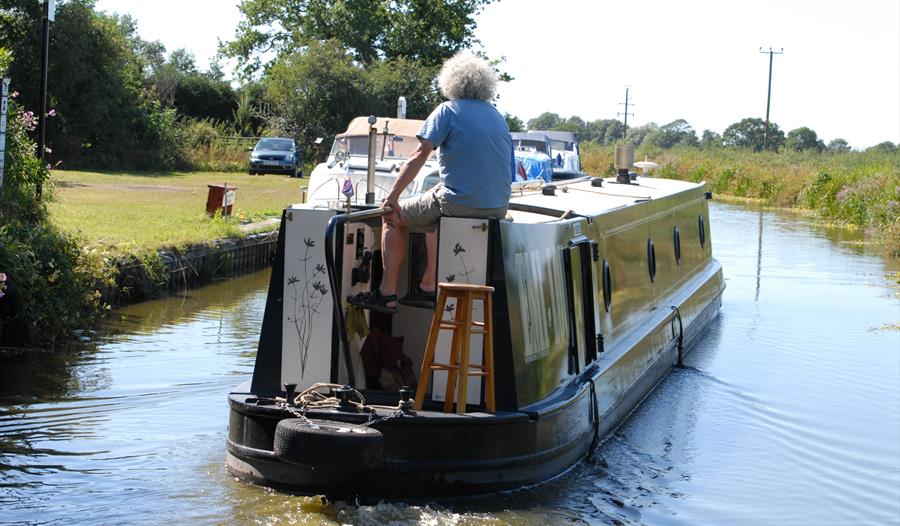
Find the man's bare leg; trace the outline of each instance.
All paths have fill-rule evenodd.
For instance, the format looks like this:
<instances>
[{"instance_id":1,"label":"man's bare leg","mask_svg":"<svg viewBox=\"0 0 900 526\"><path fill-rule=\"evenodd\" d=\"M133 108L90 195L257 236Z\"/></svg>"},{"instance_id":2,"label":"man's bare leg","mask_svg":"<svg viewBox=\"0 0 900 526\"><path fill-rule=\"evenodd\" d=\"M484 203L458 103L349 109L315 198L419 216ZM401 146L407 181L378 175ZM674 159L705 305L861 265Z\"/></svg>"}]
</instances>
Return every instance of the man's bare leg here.
<instances>
[{"instance_id":1,"label":"man's bare leg","mask_svg":"<svg viewBox=\"0 0 900 526\"><path fill-rule=\"evenodd\" d=\"M425 292L431 293L435 291L436 287L436 265L438 242L437 231L425 234L426 248L426 264L422 278L419 285L421 289Z\"/></svg>"},{"instance_id":2,"label":"man's bare leg","mask_svg":"<svg viewBox=\"0 0 900 526\"><path fill-rule=\"evenodd\" d=\"M396 294L397 283L406 251L406 234L405 229L384 223L383 227L382 244L382 255L384 271L379 291L384 296Z\"/></svg>"}]
</instances>

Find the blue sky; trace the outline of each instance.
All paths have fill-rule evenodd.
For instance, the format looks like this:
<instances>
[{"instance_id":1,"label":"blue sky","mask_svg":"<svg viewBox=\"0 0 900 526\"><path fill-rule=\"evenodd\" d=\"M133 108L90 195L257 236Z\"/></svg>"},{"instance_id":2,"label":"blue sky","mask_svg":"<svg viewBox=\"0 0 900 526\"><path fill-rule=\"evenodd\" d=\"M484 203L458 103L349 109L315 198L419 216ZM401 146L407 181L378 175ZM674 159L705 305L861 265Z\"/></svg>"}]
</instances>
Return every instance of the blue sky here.
<instances>
[{"instance_id":1,"label":"blue sky","mask_svg":"<svg viewBox=\"0 0 900 526\"><path fill-rule=\"evenodd\" d=\"M859 149L884 141L900 142L900 3L896 0L792 0L720 1L706 0L631 0L620 2L573 0L500 0L478 15L477 35L490 57L507 57L503 68L516 79L501 88L498 107L526 121L545 111L592 120L618 117L627 84L634 105L628 125L640 125L651 121L661 125L683 117L699 132L706 128L721 133L725 127L746 117L765 117L769 60L758 48L785 49L774 60L770 118L786 131L805 125L813 129L827 142L840 136ZM235 1L211 0L98 0L97 9L133 15L143 39L160 40L170 51L183 46L195 54L199 66L205 67L216 50L217 40L231 38L240 16Z\"/></svg>"}]
</instances>

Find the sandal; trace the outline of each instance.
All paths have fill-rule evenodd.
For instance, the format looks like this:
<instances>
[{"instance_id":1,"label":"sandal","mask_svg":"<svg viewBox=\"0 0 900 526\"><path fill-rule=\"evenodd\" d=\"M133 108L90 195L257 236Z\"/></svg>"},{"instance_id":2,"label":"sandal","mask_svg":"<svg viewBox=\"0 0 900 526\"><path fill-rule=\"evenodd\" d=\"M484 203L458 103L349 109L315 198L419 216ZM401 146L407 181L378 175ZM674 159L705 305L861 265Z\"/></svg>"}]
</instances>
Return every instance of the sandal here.
<instances>
[{"instance_id":1,"label":"sandal","mask_svg":"<svg viewBox=\"0 0 900 526\"><path fill-rule=\"evenodd\" d=\"M415 285L409 293L403 299L399 300L399 303L414 307L435 309L436 291L424 291L419 285Z\"/></svg>"},{"instance_id":2,"label":"sandal","mask_svg":"<svg viewBox=\"0 0 900 526\"><path fill-rule=\"evenodd\" d=\"M386 314L392 314L397 312L397 307L387 305L397 301L397 295L391 295L383 296L377 288L370 292L366 292L360 293L354 296L349 296L345 299L351 304L357 306L363 309L367 309Z\"/></svg>"}]
</instances>

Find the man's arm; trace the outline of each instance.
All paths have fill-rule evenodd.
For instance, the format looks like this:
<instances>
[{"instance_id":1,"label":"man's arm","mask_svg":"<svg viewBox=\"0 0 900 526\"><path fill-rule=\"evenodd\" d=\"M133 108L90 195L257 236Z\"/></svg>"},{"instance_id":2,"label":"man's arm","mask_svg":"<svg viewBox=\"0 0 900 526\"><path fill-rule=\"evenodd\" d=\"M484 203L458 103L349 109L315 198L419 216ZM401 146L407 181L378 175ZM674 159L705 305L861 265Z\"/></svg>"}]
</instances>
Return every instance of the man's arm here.
<instances>
[{"instance_id":1,"label":"man's arm","mask_svg":"<svg viewBox=\"0 0 900 526\"><path fill-rule=\"evenodd\" d=\"M386 208L390 206L397 210L398 206L399 197L407 186L410 184L435 148L431 142L425 139L420 139L420 144L400 170L399 174L392 187L382 206Z\"/></svg>"}]
</instances>

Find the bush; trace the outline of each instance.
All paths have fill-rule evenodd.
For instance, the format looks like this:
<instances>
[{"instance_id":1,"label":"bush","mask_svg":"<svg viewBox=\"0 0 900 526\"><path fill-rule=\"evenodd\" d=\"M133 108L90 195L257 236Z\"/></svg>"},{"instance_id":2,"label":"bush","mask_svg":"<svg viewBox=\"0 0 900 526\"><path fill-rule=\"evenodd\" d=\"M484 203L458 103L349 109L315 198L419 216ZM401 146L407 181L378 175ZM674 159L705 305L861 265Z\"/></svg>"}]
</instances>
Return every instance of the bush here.
<instances>
[{"instance_id":1,"label":"bush","mask_svg":"<svg viewBox=\"0 0 900 526\"><path fill-rule=\"evenodd\" d=\"M0 298L0 345L55 345L71 338L74 330L89 327L104 311L98 287L111 278L108 266L99 254L84 250L73 240L48 223L46 206L36 195L36 187L47 179L47 167L42 165L36 154L36 145L27 137L37 123L32 113L23 111L14 98L9 103L6 172L0 197L0 271L3 275L3 294Z\"/></svg>"},{"instance_id":2,"label":"bush","mask_svg":"<svg viewBox=\"0 0 900 526\"><path fill-rule=\"evenodd\" d=\"M248 170L248 155L247 148L254 146L256 138L244 138L236 137L233 129L225 123L209 119L186 119L180 122L182 140L180 157L183 161L185 170L210 171L241 172Z\"/></svg>"}]
</instances>

